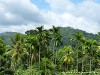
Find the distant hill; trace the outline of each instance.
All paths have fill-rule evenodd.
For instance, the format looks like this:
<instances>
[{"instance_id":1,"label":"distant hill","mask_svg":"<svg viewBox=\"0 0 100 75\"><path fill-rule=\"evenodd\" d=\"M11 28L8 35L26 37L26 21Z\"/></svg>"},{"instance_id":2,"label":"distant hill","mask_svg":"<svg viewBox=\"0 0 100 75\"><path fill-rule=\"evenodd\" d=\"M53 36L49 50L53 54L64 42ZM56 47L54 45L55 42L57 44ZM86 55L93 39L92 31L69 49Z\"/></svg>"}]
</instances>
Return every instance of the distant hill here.
<instances>
[{"instance_id":1,"label":"distant hill","mask_svg":"<svg viewBox=\"0 0 100 75\"><path fill-rule=\"evenodd\" d=\"M73 36L72 34L74 34L78 32L84 33L83 34L87 39L91 39L98 40L97 35L96 34L88 33L84 31L78 29L74 29L70 27L60 27L60 31L62 36L64 46L65 45L71 44L70 39L74 37ZM0 36L4 37L6 43L9 44L9 36L14 37L17 32L3 32L5 33L0 33Z\"/></svg>"},{"instance_id":2,"label":"distant hill","mask_svg":"<svg viewBox=\"0 0 100 75\"><path fill-rule=\"evenodd\" d=\"M85 38L86 36L87 39L91 39L98 40L98 38L96 34L88 33L84 31L78 29L74 29L70 27L60 27L60 31L63 38L64 44L64 45L68 44L67 45L71 43L70 40L71 38L72 40L73 36L72 34L74 34L78 32L81 32Z\"/></svg>"},{"instance_id":3,"label":"distant hill","mask_svg":"<svg viewBox=\"0 0 100 75\"><path fill-rule=\"evenodd\" d=\"M9 39L10 37L14 37L15 36L17 32L3 32L5 33L0 33L0 37L4 37L4 41L6 44L10 44L10 40Z\"/></svg>"}]
</instances>

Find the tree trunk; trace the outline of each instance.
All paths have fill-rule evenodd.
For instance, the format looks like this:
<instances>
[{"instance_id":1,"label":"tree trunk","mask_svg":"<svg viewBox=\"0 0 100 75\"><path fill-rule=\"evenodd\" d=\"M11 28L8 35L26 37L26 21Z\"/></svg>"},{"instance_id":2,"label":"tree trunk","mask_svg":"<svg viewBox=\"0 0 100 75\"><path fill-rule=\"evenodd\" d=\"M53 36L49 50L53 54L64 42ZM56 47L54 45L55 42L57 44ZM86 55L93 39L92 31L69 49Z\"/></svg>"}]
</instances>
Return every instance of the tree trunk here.
<instances>
[{"instance_id":1,"label":"tree trunk","mask_svg":"<svg viewBox=\"0 0 100 75\"><path fill-rule=\"evenodd\" d=\"M31 75L32 75L32 59L33 57L31 53L31 55Z\"/></svg>"},{"instance_id":2,"label":"tree trunk","mask_svg":"<svg viewBox=\"0 0 100 75\"><path fill-rule=\"evenodd\" d=\"M90 59L90 73L91 71L91 57Z\"/></svg>"},{"instance_id":3,"label":"tree trunk","mask_svg":"<svg viewBox=\"0 0 100 75\"><path fill-rule=\"evenodd\" d=\"M82 60L82 73L83 71L83 58Z\"/></svg>"},{"instance_id":4,"label":"tree trunk","mask_svg":"<svg viewBox=\"0 0 100 75\"><path fill-rule=\"evenodd\" d=\"M39 73L40 71L40 53L41 49L40 42L39 44Z\"/></svg>"},{"instance_id":5,"label":"tree trunk","mask_svg":"<svg viewBox=\"0 0 100 75\"><path fill-rule=\"evenodd\" d=\"M32 75L31 72L32 74L31 70L32 71L31 59L32 58L31 55L31 44L30 47L30 52L29 57L30 55L29 61L29 65L30 71L30 75Z\"/></svg>"},{"instance_id":6,"label":"tree trunk","mask_svg":"<svg viewBox=\"0 0 100 75\"><path fill-rule=\"evenodd\" d=\"M56 66L56 61L57 55L57 51L55 49L55 64Z\"/></svg>"},{"instance_id":7,"label":"tree trunk","mask_svg":"<svg viewBox=\"0 0 100 75\"><path fill-rule=\"evenodd\" d=\"M54 54L54 49L55 49L53 44L53 56ZM53 58L53 63L54 61L54 56Z\"/></svg>"},{"instance_id":8,"label":"tree trunk","mask_svg":"<svg viewBox=\"0 0 100 75\"><path fill-rule=\"evenodd\" d=\"M67 65L67 72L68 70L68 63Z\"/></svg>"},{"instance_id":9,"label":"tree trunk","mask_svg":"<svg viewBox=\"0 0 100 75\"><path fill-rule=\"evenodd\" d=\"M78 71L78 50L77 52L77 73Z\"/></svg>"},{"instance_id":10,"label":"tree trunk","mask_svg":"<svg viewBox=\"0 0 100 75\"><path fill-rule=\"evenodd\" d=\"M46 60L45 62L45 75L46 75Z\"/></svg>"},{"instance_id":11,"label":"tree trunk","mask_svg":"<svg viewBox=\"0 0 100 75\"><path fill-rule=\"evenodd\" d=\"M63 64L65 64L64 68L65 66L65 73L66 71L66 63Z\"/></svg>"}]
</instances>

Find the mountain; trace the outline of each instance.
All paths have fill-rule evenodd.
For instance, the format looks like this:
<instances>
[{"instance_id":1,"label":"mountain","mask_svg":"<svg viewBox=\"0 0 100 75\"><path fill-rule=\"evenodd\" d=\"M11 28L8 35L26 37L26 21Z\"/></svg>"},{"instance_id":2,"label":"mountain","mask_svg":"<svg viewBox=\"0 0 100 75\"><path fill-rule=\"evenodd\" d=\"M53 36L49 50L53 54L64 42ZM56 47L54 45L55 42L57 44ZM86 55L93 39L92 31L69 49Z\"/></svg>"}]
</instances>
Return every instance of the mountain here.
<instances>
[{"instance_id":1,"label":"mountain","mask_svg":"<svg viewBox=\"0 0 100 75\"><path fill-rule=\"evenodd\" d=\"M10 44L10 40L9 39L10 37L14 37L15 36L17 32L2 32L4 33L0 33L0 37L3 37L4 38L4 42L7 44Z\"/></svg>"},{"instance_id":2,"label":"mountain","mask_svg":"<svg viewBox=\"0 0 100 75\"><path fill-rule=\"evenodd\" d=\"M74 29L70 27L60 27L59 26L62 37L64 46L65 45L71 44L70 38L71 40L73 37L72 33L73 34L74 34L78 32L81 32L85 38L86 36L87 39L91 39L98 40L97 35L96 34L88 33L84 31L78 29ZM0 33L0 36L3 37L4 37L5 41L5 43L9 44L10 40L9 42L9 36L14 37L17 32L3 32L5 33Z\"/></svg>"},{"instance_id":3,"label":"mountain","mask_svg":"<svg viewBox=\"0 0 100 75\"><path fill-rule=\"evenodd\" d=\"M97 40L98 42L98 39L97 34L88 33L84 31L78 29L74 29L70 27L60 27L60 31L62 36L64 45L72 44L71 43L70 39L74 38L73 37L72 33L73 34L78 33L78 32L82 33L85 38L90 39Z\"/></svg>"}]
</instances>

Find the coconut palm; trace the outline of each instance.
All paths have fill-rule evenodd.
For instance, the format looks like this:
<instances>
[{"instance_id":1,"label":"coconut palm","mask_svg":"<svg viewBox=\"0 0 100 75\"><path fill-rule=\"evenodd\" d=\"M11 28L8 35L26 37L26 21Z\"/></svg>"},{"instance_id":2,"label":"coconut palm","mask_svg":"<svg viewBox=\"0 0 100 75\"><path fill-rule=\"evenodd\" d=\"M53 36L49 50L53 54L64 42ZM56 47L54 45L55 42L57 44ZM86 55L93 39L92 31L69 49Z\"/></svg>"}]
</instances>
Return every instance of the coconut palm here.
<instances>
[{"instance_id":1,"label":"coconut palm","mask_svg":"<svg viewBox=\"0 0 100 75\"><path fill-rule=\"evenodd\" d=\"M26 32L26 33L28 36L31 36L31 38L28 39L30 40L31 43L37 51L38 50L38 56L39 57L38 60L39 60L39 65L38 68L40 72L40 60L41 60L41 57L47 56L46 55L48 56L46 51L45 51L47 49L47 51L50 50L48 48L50 42L49 42L50 41L50 34L49 34L49 31L46 30L44 30L43 26L38 27L35 30L31 30ZM34 38L33 40L32 38ZM31 39L32 39L32 40Z\"/></svg>"},{"instance_id":2,"label":"coconut palm","mask_svg":"<svg viewBox=\"0 0 100 75\"><path fill-rule=\"evenodd\" d=\"M52 26L54 27L51 29L52 35L53 48L53 54L55 54L56 53L55 57L55 61L53 58L53 62L54 60L56 65L56 61L57 53L55 52L57 52L55 48L55 47L59 46L62 42L62 41L61 37L63 36L61 36L59 27Z\"/></svg>"},{"instance_id":3,"label":"coconut palm","mask_svg":"<svg viewBox=\"0 0 100 75\"><path fill-rule=\"evenodd\" d=\"M66 72L66 68L67 66L67 70L68 72L68 68L69 64L73 62L74 60L73 55L73 51L71 46L69 45L70 46L65 46L57 52L58 54L58 60L60 63L61 61L63 65L64 64L65 70Z\"/></svg>"},{"instance_id":4,"label":"coconut palm","mask_svg":"<svg viewBox=\"0 0 100 75\"><path fill-rule=\"evenodd\" d=\"M84 44L85 41L83 36L82 33L75 33L77 34L72 34L76 37L73 39L76 43L76 47L75 48L77 55L77 71L79 71L79 65L78 67L79 64L79 60L78 62L79 56L79 55L83 55L82 54L78 54L82 51L79 49L82 49L82 41Z\"/></svg>"},{"instance_id":5,"label":"coconut palm","mask_svg":"<svg viewBox=\"0 0 100 75\"><path fill-rule=\"evenodd\" d=\"M28 53L29 59L28 61L30 70L30 75L32 75L32 71L33 61L36 62L37 58L36 58L38 55L36 47L37 46L37 42L38 40L36 35L34 36L29 35L28 37L27 35L27 38L25 42L25 45Z\"/></svg>"},{"instance_id":6,"label":"coconut palm","mask_svg":"<svg viewBox=\"0 0 100 75\"><path fill-rule=\"evenodd\" d=\"M38 34L38 38L39 50L39 72L40 70L40 66L41 54L40 55L41 49L42 37L43 35L42 34L44 30L43 26L39 26L41 27L37 27L36 30Z\"/></svg>"},{"instance_id":7,"label":"coconut palm","mask_svg":"<svg viewBox=\"0 0 100 75\"><path fill-rule=\"evenodd\" d=\"M6 60L4 53L5 55L6 49L6 44L4 42L4 38L2 37L0 37L0 74L3 75L3 71L5 71L5 69L9 67L5 66L5 64L8 64L5 62L8 62L4 60Z\"/></svg>"},{"instance_id":8,"label":"coconut palm","mask_svg":"<svg viewBox=\"0 0 100 75\"><path fill-rule=\"evenodd\" d=\"M4 54L6 49L6 45L3 40L5 39L2 37L0 37L0 57Z\"/></svg>"},{"instance_id":9,"label":"coconut palm","mask_svg":"<svg viewBox=\"0 0 100 75\"><path fill-rule=\"evenodd\" d=\"M14 70L16 70L21 64L21 57L24 52L23 46L24 40L24 36L22 36L22 35L18 33L19 34L16 34L14 38L10 38L11 42L11 44L7 52L6 53L6 54L11 56L11 61L12 59L11 65Z\"/></svg>"},{"instance_id":10,"label":"coconut palm","mask_svg":"<svg viewBox=\"0 0 100 75\"><path fill-rule=\"evenodd\" d=\"M96 45L96 41L91 39L87 40L87 44L86 42L87 48L87 54L89 58L90 64L89 62L90 67L89 65L90 72L92 69L92 61L95 60L96 50L97 49Z\"/></svg>"}]
</instances>

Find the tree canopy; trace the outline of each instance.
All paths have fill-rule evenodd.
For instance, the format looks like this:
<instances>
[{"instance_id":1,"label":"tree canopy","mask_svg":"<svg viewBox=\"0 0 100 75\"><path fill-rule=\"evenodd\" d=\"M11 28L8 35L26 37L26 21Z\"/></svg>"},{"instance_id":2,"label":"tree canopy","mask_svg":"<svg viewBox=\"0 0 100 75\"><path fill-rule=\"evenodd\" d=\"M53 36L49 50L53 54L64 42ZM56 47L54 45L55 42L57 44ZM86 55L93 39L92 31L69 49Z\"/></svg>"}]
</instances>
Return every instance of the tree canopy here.
<instances>
[{"instance_id":1,"label":"tree canopy","mask_svg":"<svg viewBox=\"0 0 100 75\"><path fill-rule=\"evenodd\" d=\"M100 35L99 33L95 35L93 34L88 35L88 39L85 34L85 36L84 37L85 32L83 34L81 31L77 32L70 31L70 32L65 30L63 31L62 32L62 28L53 26L51 29L44 29L43 25L35 29L26 31L25 34L23 34L15 33L17 34L13 37L9 37L9 41L10 43L9 45L5 43L3 38L1 36L0 41L0 75L6 75L4 74L15 75L64 75L65 72L65 75L69 72L74 72L74 75L80 72L80 73L85 72L95 72L99 74L100 70L100 39ZM91 38L90 35L93 35L95 38ZM70 27L69 29L71 29ZM69 34L67 33L69 32ZM97 38L95 37L99 37Z\"/></svg>"}]
</instances>

